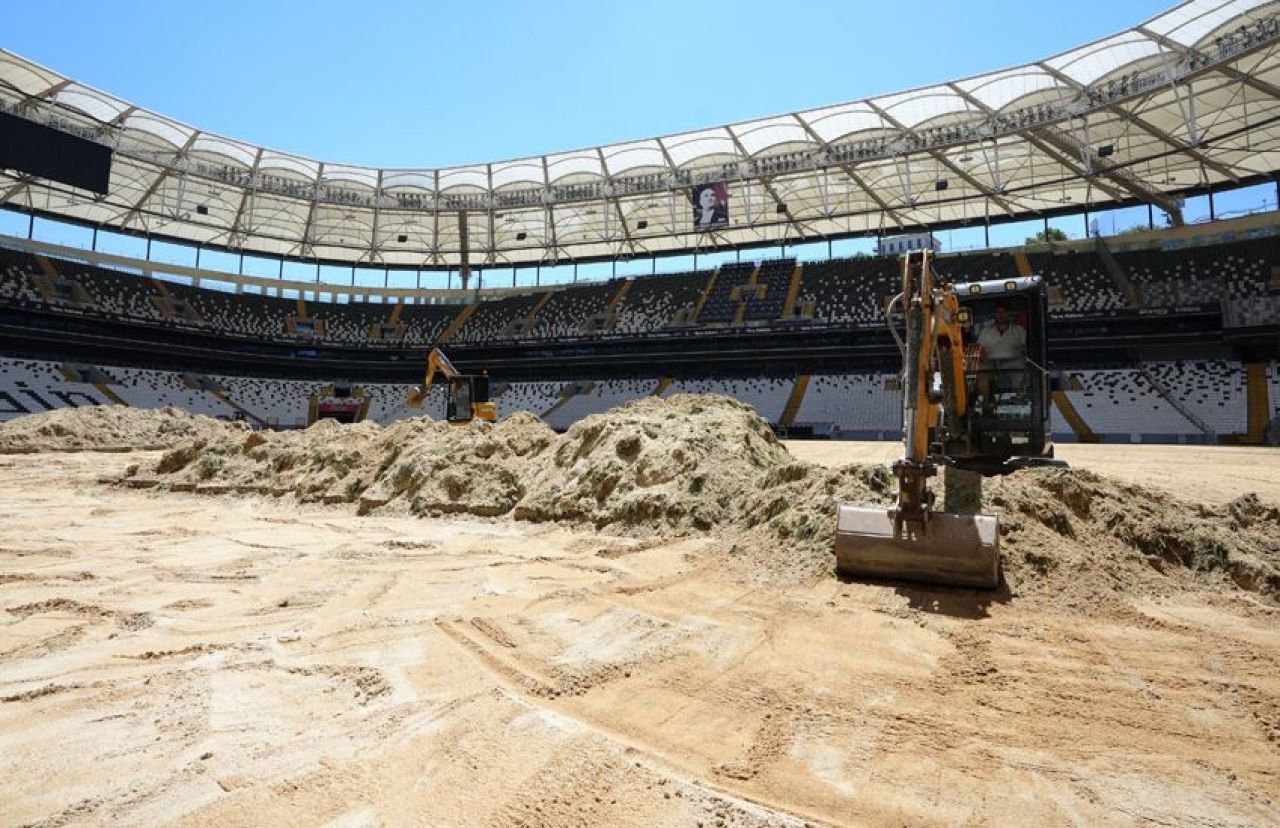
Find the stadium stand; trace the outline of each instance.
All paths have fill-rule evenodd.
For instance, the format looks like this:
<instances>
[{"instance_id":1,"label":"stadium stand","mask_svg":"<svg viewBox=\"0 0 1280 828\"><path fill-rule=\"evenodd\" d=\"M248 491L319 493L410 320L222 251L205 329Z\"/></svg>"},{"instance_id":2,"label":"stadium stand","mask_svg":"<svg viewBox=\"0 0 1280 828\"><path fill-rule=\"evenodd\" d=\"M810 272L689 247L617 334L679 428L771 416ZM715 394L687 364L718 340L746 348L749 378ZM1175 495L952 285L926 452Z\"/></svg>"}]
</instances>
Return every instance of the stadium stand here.
<instances>
[{"instance_id":1,"label":"stadium stand","mask_svg":"<svg viewBox=\"0 0 1280 828\"><path fill-rule=\"evenodd\" d=\"M1033 272L1043 276L1052 296L1057 293L1061 301L1053 301L1054 311L1084 314L1104 313L1126 307L1129 301L1119 290L1096 252L1071 251L1067 252L1028 252L1028 258Z\"/></svg>"},{"instance_id":2,"label":"stadium stand","mask_svg":"<svg viewBox=\"0 0 1280 828\"><path fill-rule=\"evenodd\" d=\"M633 379L631 380L600 380L589 383L589 387L582 389L548 414L547 421L554 429L563 430L584 417L603 412L637 398L653 394L658 386L658 379Z\"/></svg>"},{"instance_id":3,"label":"stadium stand","mask_svg":"<svg viewBox=\"0 0 1280 828\"><path fill-rule=\"evenodd\" d=\"M524 322L544 295L536 293L531 293L482 302L454 336L452 341L460 343L482 343L500 339L512 339L522 337Z\"/></svg>"},{"instance_id":4,"label":"stadium stand","mask_svg":"<svg viewBox=\"0 0 1280 828\"><path fill-rule=\"evenodd\" d=\"M744 319L765 322L777 320L782 316L789 287L796 265L795 259L778 259L765 261L760 264L754 288L746 290Z\"/></svg>"},{"instance_id":5,"label":"stadium stand","mask_svg":"<svg viewBox=\"0 0 1280 828\"><path fill-rule=\"evenodd\" d=\"M1145 366L1163 389L1217 434L1237 434L1246 431L1247 406L1244 368L1239 362L1226 360L1151 362Z\"/></svg>"},{"instance_id":6,"label":"stadium stand","mask_svg":"<svg viewBox=\"0 0 1280 828\"><path fill-rule=\"evenodd\" d=\"M715 275L715 281L710 292L697 317L697 322L705 324L730 324L735 322L740 309L745 301L746 290L757 270L757 264L750 262L723 264Z\"/></svg>"},{"instance_id":7,"label":"stadium stand","mask_svg":"<svg viewBox=\"0 0 1280 828\"><path fill-rule=\"evenodd\" d=\"M1071 376L1079 383L1080 389L1065 391L1075 408L1091 429L1106 442L1178 442L1203 438L1201 430L1166 399L1141 370L1129 368L1072 371Z\"/></svg>"},{"instance_id":8,"label":"stadium stand","mask_svg":"<svg viewBox=\"0 0 1280 828\"><path fill-rule=\"evenodd\" d=\"M433 419L442 419L444 410L444 388L440 385L433 386L429 391L419 407L410 406L408 402L411 394L418 387L411 384L373 384L364 386L364 391L372 398L367 418L382 425L387 425L398 420L419 417L429 417Z\"/></svg>"},{"instance_id":9,"label":"stadium stand","mask_svg":"<svg viewBox=\"0 0 1280 828\"><path fill-rule=\"evenodd\" d=\"M330 304L318 305L320 317L325 321L324 339L334 341L353 344L376 342L381 340L376 331L379 325L389 322L394 305L366 302L349 302L341 304Z\"/></svg>"},{"instance_id":10,"label":"stadium stand","mask_svg":"<svg viewBox=\"0 0 1280 828\"><path fill-rule=\"evenodd\" d=\"M155 291L150 281L137 275L81 263L62 260L56 266L59 279L71 282L86 292L95 311L113 318L128 318L152 322L162 321L162 314L152 300Z\"/></svg>"},{"instance_id":11,"label":"stadium stand","mask_svg":"<svg viewBox=\"0 0 1280 828\"><path fill-rule=\"evenodd\" d=\"M200 377L173 372L110 366L76 368L50 361L4 358L0 360L0 419L67 406L120 403L147 408L171 405L208 416L235 418L242 412L257 425L293 429L307 425L309 401L330 382L219 375ZM1151 362L1137 367L1071 370L1067 397L1087 426L1105 442L1196 442L1209 439L1197 419L1214 435L1237 435L1246 431L1246 390L1244 366L1230 359ZM897 439L900 435L901 395L892 372L814 374L796 412L794 423L843 439ZM503 417L523 410L546 419L560 431L583 418L657 391L657 378L495 383L495 399ZM729 395L752 406L769 422L778 426L795 382L792 376L676 379L664 389L664 396L682 393ZM368 418L385 425L404 418L426 416L439 419L445 410L443 386L434 386L420 409L406 404L414 385L386 383L363 386L370 399ZM1280 416L1280 363L1268 368L1269 406L1273 417ZM1051 425L1057 439L1075 439L1070 426L1055 407Z\"/></svg>"},{"instance_id":12,"label":"stadium stand","mask_svg":"<svg viewBox=\"0 0 1280 828\"><path fill-rule=\"evenodd\" d=\"M1268 396L1272 419L1280 418L1280 361L1273 361L1268 366L1268 380L1269 392Z\"/></svg>"},{"instance_id":13,"label":"stadium stand","mask_svg":"<svg viewBox=\"0 0 1280 828\"><path fill-rule=\"evenodd\" d=\"M685 273L637 278L615 309L617 320L614 331L623 334L639 334L659 331L672 324L681 312L691 315L711 274L705 270Z\"/></svg>"},{"instance_id":14,"label":"stadium stand","mask_svg":"<svg viewBox=\"0 0 1280 828\"><path fill-rule=\"evenodd\" d=\"M181 375L171 372L131 368L111 368L106 372L119 382L109 388L127 405L142 408L178 407L190 412L214 417L231 418L235 412L233 408L215 396L211 391L193 386L184 381Z\"/></svg>"},{"instance_id":15,"label":"stadium stand","mask_svg":"<svg viewBox=\"0 0 1280 828\"><path fill-rule=\"evenodd\" d=\"M1253 327L1280 324L1280 295L1268 295L1228 300L1224 309L1224 323L1232 327Z\"/></svg>"},{"instance_id":16,"label":"stadium stand","mask_svg":"<svg viewBox=\"0 0 1280 828\"><path fill-rule=\"evenodd\" d=\"M385 304L346 297L340 302L303 302L314 328L290 333L301 307L297 299L263 295L255 284L233 293L211 276L200 287L62 259L52 261L56 279L45 274L35 255L0 248L0 303L67 308L151 324L188 325L238 336L277 340L296 338L363 346L428 345L439 339L465 304ZM1179 243L1116 251L1109 264L1093 245L944 255L937 260L940 272L956 281L1010 277L1019 273L1018 258L1047 281L1052 312L1087 317L1112 314L1132 305L1111 269L1120 268L1147 307L1228 304L1230 325L1271 325L1280 315L1279 283L1272 274L1280 271L1280 236L1268 236L1195 245ZM796 266L791 258L726 264L713 274L703 271L535 290L481 301L451 339L461 345L532 339L565 340L609 332L622 335L650 334L683 323L719 327L746 322L761 326L782 320ZM859 257L804 263L789 319L859 326L880 325L884 303L897 289L898 261L890 257ZM710 278L715 280L695 321L692 317Z\"/></svg>"},{"instance_id":17,"label":"stadium stand","mask_svg":"<svg viewBox=\"0 0 1280 828\"><path fill-rule=\"evenodd\" d=\"M895 291L896 282L899 277L896 259L862 257L805 264L797 305L802 309L802 314L819 321L831 323L879 323L883 318L883 304Z\"/></svg>"},{"instance_id":18,"label":"stadium stand","mask_svg":"<svg viewBox=\"0 0 1280 828\"><path fill-rule=\"evenodd\" d=\"M0 358L0 421L12 419L23 414L68 407L108 404L111 400L92 384L67 380L58 369L58 364L50 361Z\"/></svg>"},{"instance_id":19,"label":"stadium stand","mask_svg":"<svg viewBox=\"0 0 1280 828\"><path fill-rule=\"evenodd\" d=\"M561 382L511 382L493 394L501 417L519 411L526 411L541 417L561 400L561 393L567 383Z\"/></svg>"},{"instance_id":20,"label":"stadium stand","mask_svg":"<svg viewBox=\"0 0 1280 828\"><path fill-rule=\"evenodd\" d=\"M38 305L43 303L43 299L36 289L31 275L36 267L33 258L27 253L0 248L0 299L19 304L26 303Z\"/></svg>"},{"instance_id":21,"label":"stadium stand","mask_svg":"<svg viewBox=\"0 0 1280 828\"><path fill-rule=\"evenodd\" d=\"M230 399L266 425L278 428L295 428L307 425L308 402L310 396L319 392L326 384L318 382L242 377L218 376L216 380Z\"/></svg>"},{"instance_id":22,"label":"stadium stand","mask_svg":"<svg viewBox=\"0 0 1280 828\"><path fill-rule=\"evenodd\" d=\"M937 260L936 269L952 281L959 282L1014 278L1020 275L1013 256L1008 251L999 251L940 256Z\"/></svg>"},{"instance_id":23,"label":"stadium stand","mask_svg":"<svg viewBox=\"0 0 1280 828\"><path fill-rule=\"evenodd\" d=\"M534 338L553 339L581 336L602 330L606 322L602 317L610 300L622 286L622 280L611 280L606 282L565 288L553 293L540 310L532 327L527 335Z\"/></svg>"},{"instance_id":24,"label":"stadium stand","mask_svg":"<svg viewBox=\"0 0 1280 828\"><path fill-rule=\"evenodd\" d=\"M1141 291L1146 305L1155 306L1198 304L1266 295L1272 267L1280 263L1280 239L1273 237L1186 247L1165 250L1155 249L1116 254L1117 259L1122 262Z\"/></svg>"},{"instance_id":25,"label":"stadium stand","mask_svg":"<svg viewBox=\"0 0 1280 828\"><path fill-rule=\"evenodd\" d=\"M449 304L417 304L404 306L398 321L405 327L404 341L411 344L430 345L439 339L451 321L461 310L462 306Z\"/></svg>"},{"instance_id":26,"label":"stadium stand","mask_svg":"<svg viewBox=\"0 0 1280 828\"><path fill-rule=\"evenodd\" d=\"M794 422L811 426L832 425L835 430L835 435L855 439L898 439L901 433L902 413L901 391L897 387L897 376L889 373L869 374L838 374L813 376Z\"/></svg>"},{"instance_id":27,"label":"stadium stand","mask_svg":"<svg viewBox=\"0 0 1280 828\"><path fill-rule=\"evenodd\" d=\"M170 293L176 298L189 304L208 328L250 337L280 339L285 335L286 320L297 311L296 301L250 293L233 293L214 288L198 288L176 284L166 285Z\"/></svg>"}]
</instances>

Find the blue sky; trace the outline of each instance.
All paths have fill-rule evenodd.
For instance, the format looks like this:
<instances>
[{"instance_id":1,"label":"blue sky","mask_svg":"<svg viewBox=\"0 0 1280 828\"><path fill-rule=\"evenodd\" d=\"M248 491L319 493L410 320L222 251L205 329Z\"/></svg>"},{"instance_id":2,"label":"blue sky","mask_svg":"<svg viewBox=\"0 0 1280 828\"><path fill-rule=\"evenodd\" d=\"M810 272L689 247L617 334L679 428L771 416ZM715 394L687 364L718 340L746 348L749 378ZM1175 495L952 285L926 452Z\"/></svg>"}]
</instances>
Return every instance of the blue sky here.
<instances>
[{"instance_id":1,"label":"blue sky","mask_svg":"<svg viewBox=\"0 0 1280 828\"><path fill-rule=\"evenodd\" d=\"M64 0L5 4L3 47L119 97L210 131L323 160L385 166L438 166L498 160L675 132L891 92L1039 59L1135 24L1169 7L1173 0L1076 0L1070 3L1003 0L885 2L645 2L416 2L381 0L362 2L184 2ZM1245 208L1269 196L1260 191L1219 198L1219 212ZM1102 221L1104 231L1146 221L1145 209ZM1011 227L993 232L992 244L1015 244L1031 231ZM1056 221L1075 237L1084 233L1081 219ZM952 249L976 246L982 239L950 239ZM1192 203L1191 217L1205 210Z\"/></svg>"},{"instance_id":2,"label":"blue sky","mask_svg":"<svg viewBox=\"0 0 1280 828\"><path fill-rule=\"evenodd\" d=\"M1135 24L1170 5L1166 0L1077 0L1069 4L981 0L965 2L666 2L389 2L112 2L6 3L3 46L90 85L197 126L260 144L328 160L387 166L433 166L490 161L643 137L827 104L955 78L1042 57Z\"/></svg>"}]
</instances>

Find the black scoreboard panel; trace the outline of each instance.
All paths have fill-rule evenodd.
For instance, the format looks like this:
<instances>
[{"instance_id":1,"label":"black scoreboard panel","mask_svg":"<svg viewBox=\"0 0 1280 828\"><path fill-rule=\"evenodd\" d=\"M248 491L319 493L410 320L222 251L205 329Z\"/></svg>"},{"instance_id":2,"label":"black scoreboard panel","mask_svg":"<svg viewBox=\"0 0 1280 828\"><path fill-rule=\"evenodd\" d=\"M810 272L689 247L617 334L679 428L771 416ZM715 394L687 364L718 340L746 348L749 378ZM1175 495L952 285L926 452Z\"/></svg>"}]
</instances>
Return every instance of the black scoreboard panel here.
<instances>
[{"instance_id":1,"label":"black scoreboard panel","mask_svg":"<svg viewBox=\"0 0 1280 828\"><path fill-rule=\"evenodd\" d=\"M7 169L36 176L104 195L108 194L112 154L112 150L108 147L5 112L0 112L0 169Z\"/></svg>"}]
</instances>

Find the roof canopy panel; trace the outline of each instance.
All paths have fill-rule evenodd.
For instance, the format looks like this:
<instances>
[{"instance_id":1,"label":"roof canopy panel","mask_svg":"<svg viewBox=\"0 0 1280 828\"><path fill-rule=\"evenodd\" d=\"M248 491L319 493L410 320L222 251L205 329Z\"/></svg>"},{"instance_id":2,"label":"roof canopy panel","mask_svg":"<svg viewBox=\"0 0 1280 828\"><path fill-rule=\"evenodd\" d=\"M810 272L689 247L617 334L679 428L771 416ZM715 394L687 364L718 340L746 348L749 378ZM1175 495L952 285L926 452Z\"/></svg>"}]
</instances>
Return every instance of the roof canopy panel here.
<instances>
[{"instance_id":1,"label":"roof canopy panel","mask_svg":"<svg viewBox=\"0 0 1280 828\"><path fill-rule=\"evenodd\" d=\"M378 168L310 159L210 133L143 109L0 49L0 108L113 147L110 193L104 198L10 171L0 171L0 192L6 205L129 232L271 255L404 267L495 266L702 250L934 227L939 223L1036 217L1071 208L1147 202L1177 214L1179 193L1190 188L1270 176L1280 164L1280 131L1270 121L1280 113L1280 3L1273 0L1188 0L1134 28L1029 64L871 98L666 136L538 156L444 168ZM689 207L692 189L709 184L728 199L728 223L706 232L693 229Z\"/></svg>"}]
</instances>

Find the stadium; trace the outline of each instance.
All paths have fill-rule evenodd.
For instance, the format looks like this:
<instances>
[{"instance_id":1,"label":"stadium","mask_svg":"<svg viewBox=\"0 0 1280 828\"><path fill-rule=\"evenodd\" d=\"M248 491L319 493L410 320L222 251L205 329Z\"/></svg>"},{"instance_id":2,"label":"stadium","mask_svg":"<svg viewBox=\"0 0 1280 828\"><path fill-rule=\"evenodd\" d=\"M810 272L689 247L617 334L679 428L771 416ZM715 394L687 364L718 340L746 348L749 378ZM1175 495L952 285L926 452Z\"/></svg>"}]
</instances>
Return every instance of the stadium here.
<instances>
[{"instance_id":1,"label":"stadium","mask_svg":"<svg viewBox=\"0 0 1280 828\"><path fill-rule=\"evenodd\" d=\"M1259 825L1280 823L1280 70L1280 4L1255 0L1188 0L1124 30L1034 61L866 98L655 137L460 166L385 168L316 159L203 130L25 58L21 42L0 49L0 728L2 824L844 825L961 823ZM989 584L937 550L953 517L990 557ZM884 517L895 555L872 562L862 511Z\"/></svg>"}]
</instances>

